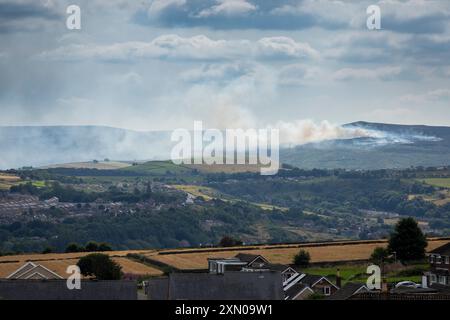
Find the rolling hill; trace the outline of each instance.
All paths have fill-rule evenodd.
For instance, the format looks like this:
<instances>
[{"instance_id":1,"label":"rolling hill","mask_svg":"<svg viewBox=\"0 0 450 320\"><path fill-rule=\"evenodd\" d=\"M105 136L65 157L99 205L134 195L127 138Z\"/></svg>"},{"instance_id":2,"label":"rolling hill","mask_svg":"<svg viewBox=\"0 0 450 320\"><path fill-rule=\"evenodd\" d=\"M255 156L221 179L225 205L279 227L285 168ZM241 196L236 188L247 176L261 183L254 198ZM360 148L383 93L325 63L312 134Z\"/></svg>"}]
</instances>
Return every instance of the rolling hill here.
<instances>
[{"instance_id":1,"label":"rolling hill","mask_svg":"<svg viewBox=\"0 0 450 320\"><path fill-rule=\"evenodd\" d=\"M17 126L15 127L0 127L0 148L3 152L0 158L0 169L16 168L26 166L43 166L79 162L90 162L107 158L116 161L153 160L168 160L173 143L170 139L170 131L155 131L143 132L100 126ZM450 165L450 127L438 127L418 125L402 125L362 122L356 122L342 126L363 128L373 133L370 137L336 140L329 140L280 149L281 162L304 168L334 168L357 169L405 168L412 166L439 166ZM156 170L152 164L152 168L139 167L128 170Z\"/></svg>"},{"instance_id":2,"label":"rolling hill","mask_svg":"<svg viewBox=\"0 0 450 320\"><path fill-rule=\"evenodd\" d=\"M362 122L354 122L343 127L358 127L373 131L374 137L339 140L331 140L308 144L281 150L280 155L282 162L304 168L318 168L371 169L406 168L413 166L443 166L450 165L450 127L442 127L386 124Z\"/></svg>"}]
</instances>

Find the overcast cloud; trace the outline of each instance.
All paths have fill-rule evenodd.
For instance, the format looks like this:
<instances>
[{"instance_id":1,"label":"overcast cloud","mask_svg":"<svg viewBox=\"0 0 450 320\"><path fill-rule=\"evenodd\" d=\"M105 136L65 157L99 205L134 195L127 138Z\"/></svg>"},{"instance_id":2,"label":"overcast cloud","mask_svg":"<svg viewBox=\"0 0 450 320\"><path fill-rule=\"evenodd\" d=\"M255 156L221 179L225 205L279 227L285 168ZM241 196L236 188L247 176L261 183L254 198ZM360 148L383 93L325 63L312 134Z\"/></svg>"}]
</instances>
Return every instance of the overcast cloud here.
<instances>
[{"instance_id":1,"label":"overcast cloud","mask_svg":"<svg viewBox=\"0 0 450 320\"><path fill-rule=\"evenodd\" d=\"M207 125L221 128L263 126L280 123L289 128L307 119L319 124L323 121L340 124L360 120L396 123L423 123L433 125L450 125L450 0L383 0L379 1L285 0L81 0L76 2L81 8L82 30L69 30L65 28L66 8L73 1L39 0L0 0L0 125L79 124L105 125L141 130L153 130L192 127L192 120L204 120ZM382 14L382 30L371 31L366 28L366 7L378 3Z\"/></svg>"}]
</instances>

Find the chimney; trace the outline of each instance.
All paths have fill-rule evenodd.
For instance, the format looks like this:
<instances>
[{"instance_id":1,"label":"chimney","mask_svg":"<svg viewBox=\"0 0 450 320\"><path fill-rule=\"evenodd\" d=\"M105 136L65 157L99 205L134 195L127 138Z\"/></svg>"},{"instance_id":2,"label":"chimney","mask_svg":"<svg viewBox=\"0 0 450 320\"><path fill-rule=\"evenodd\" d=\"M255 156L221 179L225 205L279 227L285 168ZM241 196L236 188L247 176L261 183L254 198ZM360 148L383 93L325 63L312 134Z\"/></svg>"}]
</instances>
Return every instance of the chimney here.
<instances>
[{"instance_id":1,"label":"chimney","mask_svg":"<svg viewBox=\"0 0 450 320\"><path fill-rule=\"evenodd\" d=\"M382 279L381 288L381 292L384 293L389 293L389 290L387 280L384 276Z\"/></svg>"},{"instance_id":2,"label":"chimney","mask_svg":"<svg viewBox=\"0 0 450 320\"><path fill-rule=\"evenodd\" d=\"M339 288L341 288L341 281L340 270L341 269L337 268L336 279L336 286Z\"/></svg>"}]
</instances>

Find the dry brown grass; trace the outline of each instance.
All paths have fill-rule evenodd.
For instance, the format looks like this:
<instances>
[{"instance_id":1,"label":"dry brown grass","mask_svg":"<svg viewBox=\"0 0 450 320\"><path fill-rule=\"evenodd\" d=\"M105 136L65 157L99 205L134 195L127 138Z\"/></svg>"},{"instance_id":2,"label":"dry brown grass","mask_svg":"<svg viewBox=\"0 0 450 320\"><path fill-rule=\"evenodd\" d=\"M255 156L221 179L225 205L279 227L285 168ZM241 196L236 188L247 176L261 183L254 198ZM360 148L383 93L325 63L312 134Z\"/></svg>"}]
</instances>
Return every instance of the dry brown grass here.
<instances>
[{"instance_id":1,"label":"dry brown grass","mask_svg":"<svg viewBox=\"0 0 450 320\"><path fill-rule=\"evenodd\" d=\"M9 182L15 182L20 181L20 177L13 175L2 173L0 173L0 180L6 181Z\"/></svg>"},{"instance_id":2,"label":"dry brown grass","mask_svg":"<svg viewBox=\"0 0 450 320\"><path fill-rule=\"evenodd\" d=\"M239 250L210 252L206 252L187 253L163 255L155 255L155 253L147 254L151 258L175 267L181 269L199 269L206 268L208 258L222 257L225 258L232 257L240 253L244 253L262 255L273 263L290 264L300 249L299 247L292 247L271 249L271 246L263 246L265 247L256 248L252 250ZM377 247L383 247L387 246L387 242L382 243L372 243L339 245L315 246L303 246L302 249L307 250L311 256L311 262L338 262L363 260L368 259L373 251ZM449 242L449 240L430 240L427 250L431 250Z\"/></svg>"},{"instance_id":3,"label":"dry brown grass","mask_svg":"<svg viewBox=\"0 0 450 320\"><path fill-rule=\"evenodd\" d=\"M208 258L219 257L225 258L234 256L240 253L257 254L262 255L273 263L290 264L295 254L301 249L307 250L311 256L311 262L338 262L363 260L368 259L375 248L380 246L385 247L388 241L369 241L366 243L348 242L344 245L340 244L329 244L323 245L317 244L268 245L249 247L239 247L225 250L219 249L204 248L191 252L195 249L185 249L180 251L183 253L161 254L156 250L132 250L103 252L109 255L122 266L123 273L157 276L163 274L160 270L139 262L126 258L127 253L134 253L141 254L180 269L206 269ZM65 272L68 266L76 263L79 258L90 253L55 253L53 254L29 254L0 257L0 278L4 278L28 261L33 261L43 265L64 277L67 276ZM428 251L450 242L450 240L429 239ZM163 252L175 252L175 250L166 250Z\"/></svg>"},{"instance_id":4,"label":"dry brown grass","mask_svg":"<svg viewBox=\"0 0 450 320\"><path fill-rule=\"evenodd\" d=\"M20 177L17 176L4 173L0 173L0 188L1 190L5 190L9 189L12 185L16 184L21 181Z\"/></svg>"},{"instance_id":5,"label":"dry brown grass","mask_svg":"<svg viewBox=\"0 0 450 320\"><path fill-rule=\"evenodd\" d=\"M17 261L21 262L32 261L55 260L77 259L91 253L89 252L82 252L78 253L61 253L39 254L28 254L16 255L0 256L0 262L11 261ZM101 253L107 254L113 257L124 257L130 253L147 254L155 250L124 250L122 251L107 251Z\"/></svg>"},{"instance_id":6,"label":"dry brown grass","mask_svg":"<svg viewBox=\"0 0 450 320\"><path fill-rule=\"evenodd\" d=\"M117 257L119 258L113 258L113 260L120 264L122 267L122 271L125 273L140 275L160 276L164 273L160 270L144 264L136 261L131 260L127 258L121 257Z\"/></svg>"},{"instance_id":7,"label":"dry brown grass","mask_svg":"<svg viewBox=\"0 0 450 320\"><path fill-rule=\"evenodd\" d=\"M110 162L100 161L96 163L92 162L79 162L59 164L50 165L42 167L40 169L59 168L84 169L88 169L109 170L121 169L132 166L130 164L122 162L108 161Z\"/></svg>"},{"instance_id":8,"label":"dry brown grass","mask_svg":"<svg viewBox=\"0 0 450 320\"><path fill-rule=\"evenodd\" d=\"M65 278L69 275L66 272L68 266L77 264L79 258L89 253L81 254L68 253L66 254L27 255L20 255L20 262L6 262L0 263L0 279L5 278L20 267L27 261L32 261L40 264ZM125 253L131 251L112 251L117 254L112 259L122 266L122 271L125 273L137 275L143 275L158 276L163 274L160 270L135 261L125 258ZM5 259L2 261L15 261L11 258L18 256L8 256L9 259ZM46 256L49 260L42 259L42 256ZM148 253L150 251L144 251ZM6 258L5 256L0 258Z\"/></svg>"}]
</instances>

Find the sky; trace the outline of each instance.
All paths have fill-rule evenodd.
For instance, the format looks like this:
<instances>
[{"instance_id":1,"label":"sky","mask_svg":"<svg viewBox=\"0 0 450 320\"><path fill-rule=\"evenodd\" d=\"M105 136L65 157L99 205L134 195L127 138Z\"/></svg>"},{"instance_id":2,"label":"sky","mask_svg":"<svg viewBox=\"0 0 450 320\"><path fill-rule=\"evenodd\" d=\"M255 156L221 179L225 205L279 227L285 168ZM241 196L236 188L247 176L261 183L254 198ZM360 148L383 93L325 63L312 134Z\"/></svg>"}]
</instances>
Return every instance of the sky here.
<instances>
[{"instance_id":1,"label":"sky","mask_svg":"<svg viewBox=\"0 0 450 320\"><path fill-rule=\"evenodd\" d=\"M253 128L269 126L322 128L361 120L365 121L409 124L450 125L450 0L384 0L380 1L284 0L96 0L83 1L47 0L0 0L0 125L103 125L144 131L192 128L194 120L201 120L210 128ZM66 28L67 5L77 4L81 10L81 30L70 30ZM378 5L381 10L381 30L369 30L366 25L368 5Z\"/></svg>"}]
</instances>

